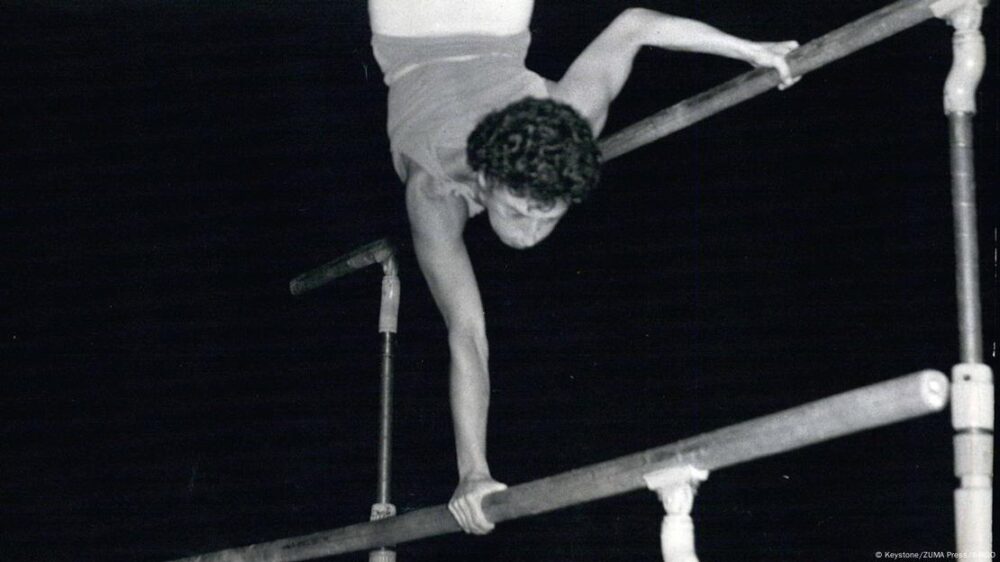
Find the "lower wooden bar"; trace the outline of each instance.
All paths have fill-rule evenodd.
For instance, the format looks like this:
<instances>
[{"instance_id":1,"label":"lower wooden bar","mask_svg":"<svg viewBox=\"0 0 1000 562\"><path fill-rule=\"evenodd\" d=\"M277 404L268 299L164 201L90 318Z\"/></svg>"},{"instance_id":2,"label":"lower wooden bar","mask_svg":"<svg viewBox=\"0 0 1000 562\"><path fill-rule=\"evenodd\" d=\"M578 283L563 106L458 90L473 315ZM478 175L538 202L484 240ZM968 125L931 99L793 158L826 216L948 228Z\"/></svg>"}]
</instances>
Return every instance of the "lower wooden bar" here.
<instances>
[{"instance_id":1,"label":"lower wooden bar","mask_svg":"<svg viewBox=\"0 0 1000 562\"><path fill-rule=\"evenodd\" d=\"M840 394L664 446L515 486L486 497L483 502L484 512L491 521L499 522L533 515L645 488L642 475L664 468L688 465L707 470L715 470L938 411L947 404L949 383L946 376L936 371L922 371ZM343 528L186 558L179 562L288 562L374 549L459 531L459 527L445 505L418 510L378 521L361 523Z\"/></svg>"}]
</instances>

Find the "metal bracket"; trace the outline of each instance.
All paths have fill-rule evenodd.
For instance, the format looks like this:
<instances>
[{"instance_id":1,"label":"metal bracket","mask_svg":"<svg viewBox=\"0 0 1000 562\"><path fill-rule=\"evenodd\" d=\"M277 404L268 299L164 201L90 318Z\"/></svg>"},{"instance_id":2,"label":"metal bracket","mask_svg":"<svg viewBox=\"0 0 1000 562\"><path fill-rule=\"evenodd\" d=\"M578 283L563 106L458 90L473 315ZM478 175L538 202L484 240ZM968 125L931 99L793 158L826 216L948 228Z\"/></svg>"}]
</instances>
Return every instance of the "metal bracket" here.
<instances>
[{"instance_id":1,"label":"metal bracket","mask_svg":"<svg viewBox=\"0 0 1000 562\"><path fill-rule=\"evenodd\" d=\"M370 519L372 521L376 521L396 516L396 507L390 503L376 503L372 505ZM389 548L380 548L369 552L369 562L396 562L396 555L395 551Z\"/></svg>"},{"instance_id":2,"label":"metal bracket","mask_svg":"<svg viewBox=\"0 0 1000 562\"><path fill-rule=\"evenodd\" d=\"M976 363L961 363L952 368L952 424L957 433L954 437L955 461L955 475L960 479L960 487L956 489L954 498L956 519L957 552L974 556L991 551L992 506L994 403L994 390L992 371L988 365Z\"/></svg>"},{"instance_id":3,"label":"metal bracket","mask_svg":"<svg viewBox=\"0 0 1000 562\"><path fill-rule=\"evenodd\" d=\"M952 409L951 414L953 428L957 430L985 430L992 431L994 427L994 390L992 370L988 365L975 363L961 363L952 368Z\"/></svg>"},{"instance_id":4,"label":"metal bracket","mask_svg":"<svg viewBox=\"0 0 1000 562\"><path fill-rule=\"evenodd\" d=\"M370 520L374 521L396 516L396 507L390 503L374 503L371 509Z\"/></svg>"},{"instance_id":5,"label":"metal bracket","mask_svg":"<svg viewBox=\"0 0 1000 562\"><path fill-rule=\"evenodd\" d=\"M976 111L975 92L982 77L985 64L985 45L983 37L979 30L981 25L983 8L985 3L979 0L940 0L929 7L936 17L947 20L955 29L953 40L953 64L945 83L944 102L946 114L968 113L973 115Z\"/></svg>"},{"instance_id":6,"label":"metal bracket","mask_svg":"<svg viewBox=\"0 0 1000 562\"><path fill-rule=\"evenodd\" d=\"M986 6L988 2L981 0L940 0L930 5L930 9L935 16L941 19L949 19L954 12L961 8L965 7L970 4L975 4L982 8Z\"/></svg>"},{"instance_id":7,"label":"metal bracket","mask_svg":"<svg viewBox=\"0 0 1000 562\"><path fill-rule=\"evenodd\" d=\"M694 546L694 527L690 514L698 485L708 477L709 472L689 465L678 467L672 467L652 472L642 476L648 488L655 491L663 504L666 513L661 526L661 546L664 562L698 562Z\"/></svg>"},{"instance_id":8,"label":"metal bracket","mask_svg":"<svg viewBox=\"0 0 1000 562\"><path fill-rule=\"evenodd\" d=\"M382 285L380 307L379 324L378 331L381 333L397 333L398 325L398 316L400 297L400 280L396 273L396 262L395 258L390 258L384 265L385 273L382 280Z\"/></svg>"}]
</instances>

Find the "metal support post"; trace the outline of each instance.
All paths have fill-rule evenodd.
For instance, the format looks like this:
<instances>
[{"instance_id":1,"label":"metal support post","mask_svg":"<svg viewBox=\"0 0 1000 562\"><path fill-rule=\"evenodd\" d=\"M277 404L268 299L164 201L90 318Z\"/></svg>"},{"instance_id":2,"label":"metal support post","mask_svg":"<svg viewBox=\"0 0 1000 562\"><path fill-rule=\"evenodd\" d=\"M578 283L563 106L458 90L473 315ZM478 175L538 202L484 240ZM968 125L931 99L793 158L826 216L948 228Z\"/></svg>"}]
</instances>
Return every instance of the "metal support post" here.
<instances>
[{"instance_id":1,"label":"metal support post","mask_svg":"<svg viewBox=\"0 0 1000 562\"><path fill-rule=\"evenodd\" d=\"M961 482L954 496L957 556L966 559L989 559L992 555L992 508L994 393L991 368L983 363L979 285L978 251L973 139L973 117L976 111L975 94L985 66L985 47L980 28L983 6L979 0L942 0L932 7L936 15L945 19L954 27L953 46L953 65L945 83L944 110L949 119L952 190L956 259L956 282L961 363L953 367L952 424L956 432L954 439L955 475Z\"/></svg>"},{"instance_id":2,"label":"metal support post","mask_svg":"<svg viewBox=\"0 0 1000 562\"><path fill-rule=\"evenodd\" d=\"M380 239L357 249L328 263L298 276L290 282L289 288L292 295L300 295L324 286L334 280L374 264L380 264L383 270L378 331L380 335L380 410L377 489L376 500L371 509L369 521L378 521L396 516L396 508L391 502L393 367L395 341L398 325L400 286L395 248L387 239ZM395 562L395 551L384 545L369 552L369 562Z\"/></svg>"},{"instance_id":3,"label":"metal support post","mask_svg":"<svg viewBox=\"0 0 1000 562\"><path fill-rule=\"evenodd\" d=\"M391 502L391 462L393 383L393 363L395 336L397 330L400 286L395 256L391 256L382 263L384 273L382 284L379 324L379 331L382 338L379 448L377 502L372 506L371 517L372 521L395 516L396 508ZM396 562L395 551L383 546L369 553L369 562Z\"/></svg>"}]
</instances>

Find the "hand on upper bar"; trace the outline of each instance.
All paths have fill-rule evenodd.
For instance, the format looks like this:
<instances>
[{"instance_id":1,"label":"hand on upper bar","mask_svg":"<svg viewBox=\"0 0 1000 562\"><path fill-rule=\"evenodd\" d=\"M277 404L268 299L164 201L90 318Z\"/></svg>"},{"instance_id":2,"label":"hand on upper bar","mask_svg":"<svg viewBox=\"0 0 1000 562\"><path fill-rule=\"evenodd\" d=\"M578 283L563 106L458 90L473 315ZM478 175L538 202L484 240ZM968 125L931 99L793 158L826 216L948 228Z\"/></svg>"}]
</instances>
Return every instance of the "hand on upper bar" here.
<instances>
[{"instance_id":1,"label":"hand on upper bar","mask_svg":"<svg viewBox=\"0 0 1000 562\"><path fill-rule=\"evenodd\" d=\"M764 67L773 68L778 71L781 81L779 89L784 90L797 82L802 78L793 76L786 60L788 54L799 47L799 43L795 41L786 41L782 42L762 42L750 43L747 55L747 62L756 67Z\"/></svg>"},{"instance_id":2,"label":"hand on upper bar","mask_svg":"<svg viewBox=\"0 0 1000 562\"><path fill-rule=\"evenodd\" d=\"M621 13L574 61L561 79L549 88L552 98L569 103L590 121L595 134L599 134L605 122L609 106L621 90L632 71L634 57L644 45L670 50L715 55L736 59L761 67L776 68L781 78L781 88L787 87L795 82L784 56L799 46L795 41L770 42L754 42L732 35L700 21L671 15L644 8L630 8Z\"/></svg>"},{"instance_id":3,"label":"hand on upper bar","mask_svg":"<svg viewBox=\"0 0 1000 562\"><path fill-rule=\"evenodd\" d=\"M507 489L506 485L494 480L489 475L463 478L456 489L448 505L449 510L460 526L466 533L483 535L492 531L495 525L487 519L482 510L482 501L484 497L492 493Z\"/></svg>"}]
</instances>

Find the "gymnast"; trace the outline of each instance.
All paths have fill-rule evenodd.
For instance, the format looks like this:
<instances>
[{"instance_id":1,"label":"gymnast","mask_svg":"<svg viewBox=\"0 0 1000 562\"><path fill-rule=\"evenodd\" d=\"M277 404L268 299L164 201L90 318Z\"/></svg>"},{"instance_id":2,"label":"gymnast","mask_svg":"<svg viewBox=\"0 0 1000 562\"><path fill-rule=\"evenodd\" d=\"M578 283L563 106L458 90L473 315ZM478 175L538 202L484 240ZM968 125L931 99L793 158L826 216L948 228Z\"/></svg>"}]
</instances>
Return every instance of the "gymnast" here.
<instances>
[{"instance_id":1,"label":"gymnast","mask_svg":"<svg viewBox=\"0 0 1000 562\"><path fill-rule=\"evenodd\" d=\"M388 130L394 167L406 186L405 195L416 257L447 327L450 356L450 399L454 425L459 482L448 507L465 533L485 534L494 528L481 511L482 497L506 487L492 478L485 451L489 400L488 348L483 307L462 234L467 220L485 211L492 229L507 246L527 249L546 239L572 204L582 202L598 183L600 156L595 139L605 123L608 108L630 75L633 58L642 46L719 55L778 70L784 87L794 82L784 57L798 45L794 42L761 43L739 39L700 22L638 8L623 11L580 54L559 81L548 81L524 67L534 0L424 0L420 2L368 0L373 50L388 86Z\"/></svg>"}]
</instances>

